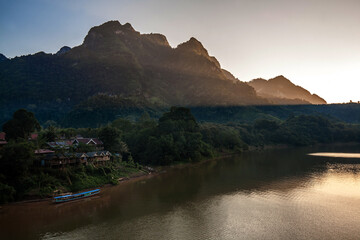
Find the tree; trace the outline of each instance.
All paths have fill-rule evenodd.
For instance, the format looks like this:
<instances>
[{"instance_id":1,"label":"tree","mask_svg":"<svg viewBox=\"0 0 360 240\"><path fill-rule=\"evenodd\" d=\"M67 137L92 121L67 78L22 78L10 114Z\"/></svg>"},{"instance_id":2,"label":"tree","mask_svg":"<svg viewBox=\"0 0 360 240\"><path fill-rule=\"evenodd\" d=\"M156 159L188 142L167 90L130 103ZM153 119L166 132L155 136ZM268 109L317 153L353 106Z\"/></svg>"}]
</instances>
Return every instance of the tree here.
<instances>
[{"instance_id":1,"label":"tree","mask_svg":"<svg viewBox=\"0 0 360 240\"><path fill-rule=\"evenodd\" d=\"M81 143L77 144L76 149L77 152L91 152L95 151L95 147L94 145L82 143L80 142Z\"/></svg>"},{"instance_id":2,"label":"tree","mask_svg":"<svg viewBox=\"0 0 360 240\"><path fill-rule=\"evenodd\" d=\"M6 138L7 140L14 139L16 139L15 140L19 138L28 139L29 135L36 130L40 131L40 125L33 113L28 111L24 109L19 109L13 114L13 118L6 122L3 126L3 130L6 134Z\"/></svg>"},{"instance_id":3,"label":"tree","mask_svg":"<svg viewBox=\"0 0 360 240\"><path fill-rule=\"evenodd\" d=\"M63 129L60 129L59 134L63 137L67 138L68 139L75 136L76 134L76 130L73 128L67 128Z\"/></svg>"},{"instance_id":4,"label":"tree","mask_svg":"<svg viewBox=\"0 0 360 240\"><path fill-rule=\"evenodd\" d=\"M273 120L263 119L259 119L258 121L257 119L254 125L255 129L261 130L272 131L273 131L279 128L280 126L281 125L277 122Z\"/></svg>"},{"instance_id":5,"label":"tree","mask_svg":"<svg viewBox=\"0 0 360 240\"><path fill-rule=\"evenodd\" d=\"M130 131L133 127L133 125L129 120L121 118L117 118L119 119L114 120L111 125L112 126L118 129L124 133L125 132Z\"/></svg>"},{"instance_id":6,"label":"tree","mask_svg":"<svg viewBox=\"0 0 360 240\"><path fill-rule=\"evenodd\" d=\"M55 127L51 125L50 125L43 134L43 136L46 140L47 142L51 142L55 141L55 140L57 136L57 132Z\"/></svg>"},{"instance_id":7,"label":"tree","mask_svg":"<svg viewBox=\"0 0 360 240\"><path fill-rule=\"evenodd\" d=\"M169 112L164 113L162 117L159 120L156 139L159 141L149 141L151 148L147 148L149 152L153 148L159 150L160 154L156 154L160 156L158 162L163 165L168 164L174 161L198 161L203 155L207 155L209 149L207 144L202 141L202 136L200 132L200 129L194 117L191 113L190 109L182 107L172 107ZM153 146L157 144L157 147Z\"/></svg>"},{"instance_id":8,"label":"tree","mask_svg":"<svg viewBox=\"0 0 360 240\"><path fill-rule=\"evenodd\" d=\"M122 146L123 145L119 143L121 142L120 137L121 132L116 128L111 126L106 126L102 128L101 128L98 135L99 135L100 140L102 141L105 149L111 151L118 151L121 149L116 149L120 146Z\"/></svg>"},{"instance_id":9,"label":"tree","mask_svg":"<svg viewBox=\"0 0 360 240\"><path fill-rule=\"evenodd\" d=\"M146 112L144 112L140 117L137 123L137 126L143 129L144 128L152 128L156 126L157 124L155 120L151 119L149 114Z\"/></svg>"},{"instance_id":10,"label":"tree","mask_svg":"<svg viewBox=\"0 0 360 240\"><path fill-rule=\"evenodd\" d=\"M59 127L56 121L52 120L47 120L43 125L44 128L54 127L56 127L54 128Z\"/></svg>"},{"instance_id":11,"label":"tree","mask_svg":"<svg viewBox=\"0 0 360 240\"><path fill-rule=\"evenodd\" d=\"M164 129L166 131L170 130L169 127L174 127L178 130L189 131L199 131L199 127L195 119L190 110L190 109L182 107L171 107L169 112L164 113L162 117L159 120L159 127L160 129ZM177 123L173 124L171 124L175 122Z\"/></svg>"},{"instance_id":12,"label":"tree","mask_svg":"<svg viewBox=\"0 0 360 240\"><path fill-rule=\"evenodd\" d=\"M24 141L18 142L11 141L1 150L0 172L6 176L7 182L13 184L17 184L26 174L27 176L28 168L32 165L34 158L34 149L32 145L28 141Z\"/></svg>"}]
</instances>

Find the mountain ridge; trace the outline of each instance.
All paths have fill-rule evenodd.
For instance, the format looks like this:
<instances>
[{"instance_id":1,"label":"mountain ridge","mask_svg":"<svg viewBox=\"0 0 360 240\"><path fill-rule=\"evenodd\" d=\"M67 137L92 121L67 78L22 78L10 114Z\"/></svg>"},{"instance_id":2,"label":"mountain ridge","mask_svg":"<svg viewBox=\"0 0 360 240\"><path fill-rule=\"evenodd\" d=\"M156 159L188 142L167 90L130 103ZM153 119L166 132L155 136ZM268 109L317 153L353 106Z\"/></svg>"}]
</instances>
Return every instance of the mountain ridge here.
<instances>
[{"instance_id":1,"label":"mountain ridge","mask_svg":"<svg viewBox=\"0 0 360 240\"><path fill-rule=\"evenodd\" d=\"M6 57L6 56L0 53L0 61L10 60Z\"/></svg>"},{"instance_id":2,"label":"mountain ridge","mask_svg":"<svg viewBox=\"0 0 360 240\"><path fill-rule=\"evenodd\" d=\"M6 119L16 108L23 107L36 111L49 113L56 109L64 114L78 106L90 106L86 103L90 98L93 103L99 93L110 97L104 99L111 101L113 96L124 101L117 100L119 109L126 103L137 108L141 105L148 107L180 105L185 106L229 106L283 104L298 104L300 103L283 99L272 100L259 96L252 86L235 78L229 71L222 69L220 63L214 56L210 56L201 42L193 37L173 48L169 44L165 36L158 33L142 34L134 29L130 23L122 24L117 21L110 21L101 25L93 27L89 31L81 45L72 48L66 47L59 50L58 54L47 54L43 52L25 56L17 57L0 62L0 105L4 110L0 119ZM310 103L303 101L300 104Z\"/></svg>"},{"instance_id":3,"label":"mountain ridge","mask_svg":"<svg viewBox=\"0 0 360 240\"><path fill-rule=\"evenodd\" d=\"M278 99L288 99L301 101L308 102L312 104L326 104L326 101L322 98L315 94L311 94L308 90L305 89L300 86L293 84L290 80L286 78L282 75L277 76L277 77L267 80L260 78L252 80L247 83L255 89L258 95L269 99L273 99L275 101Z\"/></svg>"}]
</instances>

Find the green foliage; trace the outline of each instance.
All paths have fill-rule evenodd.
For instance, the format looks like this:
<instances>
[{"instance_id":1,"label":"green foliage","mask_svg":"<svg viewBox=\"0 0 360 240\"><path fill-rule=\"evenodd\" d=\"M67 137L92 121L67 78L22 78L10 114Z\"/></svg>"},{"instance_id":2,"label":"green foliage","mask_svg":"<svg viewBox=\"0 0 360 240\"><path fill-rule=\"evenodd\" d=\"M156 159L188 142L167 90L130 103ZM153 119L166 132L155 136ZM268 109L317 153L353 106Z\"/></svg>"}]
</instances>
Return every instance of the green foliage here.
<instances>
[{"instance_id":1,"label":"green foliage","mask_svg":"<svg viewBox=\"0 0 360 240\"><path fill-rule=\"evenodd\" d=\"M25 193L31 181L30 175L31 177L30 169L33 164L34 156L34 148L32 144L26 141L21 141L17 142L11 141L3 147L0 152L0 175L3 179L0 180L1 190L0 198L4 201L8 201L18 199L22 197ZM8 194L8 196L3 196Z\"/></svg>"},{"instance_id":2,"label":"green foliage","mask_svg":"<svg viewBox=\"0 0 360 240\"><path fill-rule=\"evenodd\" d=\"M117 142L120 137L120 131L116 128L110 126L106 126L102 128L101 128L98 135L99 135L100 140L103 142L104 146L105 149L109 149L114 146L112 145L116 142Z\"/></svg>"},{"instance_id":3,"label":"green foliage","mask_svg":"<svg viewBox=\"0 0 360 240\"><path fill-rule=\"evenodd\" d=\"M127 119L119 118L118 118L112 122L111 125L112 126L116 128L122 132L123 132L123 133L128 131L133 128L133 123Z\"/></svg>"},{"instance_id":4,"label":"green foliage","mask_svg":"<svg viewBox=\"0 0 360 240\"><path fill-rule=\"evenodd\" d=\"M46 143L47 142L51 142L55 141L55 140L57 137L57 133L56 128L52 125L51 125L42 133L42 137L45 138Z\"/></svg>"},{"instance_id":5,"label":"green foliage","mask_svg":"<svg viewBox=\"0 0 360 240\"><path fill-rule=\"evenodd\" d=\"M3 130L6 134L7 141L8 140L13 139L15 140L19 138L27 139L29 137L30 133L34 132L36 130L40 131L40 125L33 113L28 111L24 109L19 109L13 114L13 118L6 122L3 126Z\"/></svg>"},{"instance_id":6,"label":"green foliage","mask_svg":"<svg viewBox=\"0 0 360 240\"><path fill-rule=\"evenodd\" d=\"M128 148L126 143L122 141L121 140L121 131L117 128L110 125L100 128L98 135L100 139L103 143L105 149L111 151L111 152L124 153L128 153Z\"/></svg>"},{"instance_id":7,"label":"green foliage","mask_svg":"<svg viewBox=\"0 0 360 240\"><path fill-rule=\"evenodd\" d=\"M179 107L172 107L169 112L166 112L159 120L158 126L151 119L147 118L141 120L124 133L124 140L128 143L130 151L135 159L141 163L145 164L162 165L168 165L178 161L190 162L199 160L204 156L210 156L211 152L210 148L206 143L202 141L202 137L199 126L190 111L190 109Z\"/></svg>"},{"instance_id":8,"label":"green foliage","mask_svg":"<svg viewBox=\"0 0 360 240\"><path fill-rule=\"evenodd\" d=\"M80 142L76 147L75 151L76 150L78 152L92 152L96 150L95 148L96 147L90 144L80 143L82 142Z\"/></svg>"},{"instance_id":9,"label":"green foliage","mask_svg":"<svg viewBox=\"0 0 360 240\"><path fill-rule=\"evenodd\" d=\"M130 98L123 98L125 97L114 95L98 94L85 100L80 104L73 108L73 110L66 114L63 124L64 126L83 127L99 127L112 121L119 117L126 117L134 119L138 119L144 111L150 112L153 115L157 115L156 110L156 106L152 107L149 107L147 102L143 100L136 99Z\"/></svg>"},{"instance_id":10,"label":"green foliage","mask_svg":"<svg viewBox=\"0 0 360 240\"><path fill-rule=\"evenodd\" d=\"M16 142L11 141L4 146L1 150L0 172L6 177L8 183L18 183L21 181L22 177L27 175L29 168L32 164L34 159L34 148L31 143L26 141Z\"/></svg>"},{"instance_id":11,"label":"green foliage","mask_svg":"<svg viewBox=\"0 0 360 240\"><path fill-rule=\"evenodd\" d=\"M139 164L162 165L168 165L180 162L191 162L198 161L205 157L210 157L219 152L235 152L247 150L251 146L262 147L266 145L282 144L299 146L321 143L346 142L360 142L360 125L344 123L322 115L315 115L293 114L285 118L285 111L275 118L269 112L276 112L279 108L269 107L266 113L256 110L262 114L248 115L246 111L242 113L242 117L253 120L246 123L242 122L220 123L198 123L189 108L173 107L156 121L145 112L137 121L119 118L102 127L96 128L60 129L51 125L40 133L40 137L37 142L31 143L25 140L11 141L0 150L0 201L4 202L17 200L29 195L40 196L50 196L55 190L76 191L88 188L97 187L108 183L117 184L118 179L137 172L143 167ZM104 166L96 166L92 165L68 167L61 170L56 169L42 168L33 165L34 155L34 144L38 147L42 145L45 140L52 140L56 136L74 137L78 134L87 137L97 136L103 141L106 150L121 153L121 156ZM86 152L95 150L90 146L79 144L77 151ZM237 108L233 107L226 110L236 115L240 116ZM216 114L223 113L224 109L213 110Z\"/></svg>"},{"instance_id":12,"label":"green foliage","mask_svg":"<svg viewBox=\"0 0 360 240\"><path fill-rule=\"evenodd\" d=\"M46 128L52 127L56 128L59 127L59 126L56 121L52 120L48 120L43 124L43 128L48 129Z\"/></svg>"},{"instance_id":13,"label":"green foliage","mask_svg":"<svg viewBox=\"0 0 360 240\"><path fill-rule=\"evenodd\" d=\"M248 148L247 144L244 143L240 136L239 129L238 129L234 127L217 124L207 123L205 123L201 125L201 131L203 138L204 142L205 142L217 149L223 150L224 149L231 149L229 150L239 149L239 150Z\"/></svg>"},{"instance_id":14,"label":"green foliage","mask_svg":"<svg viewBox=\"0 0 360 240\"><path fill-rule=\"evenodd\" d=\"M131 174L139 171L135 164L131 164L120 162L113 162L105 166L100 166L96 167L92 165L89 165L85 167L80 167L69 169L68 174L69 178L71 179L71 183L69 187L71 191L79 191L85 189L97 187L110 183L115 185L118 183L118 179L123 177L127 177Z\"/></svg>"},{"instance_id":15,"label":"green foliage","mask_svg":"<svg viewBox=\"0 0 360 240\"><path fill-rule=\"evenodd\" d=\"M258 119L260 120L256 120L254 125L255 129L259 130L272 131L277 130L280 126L280 125L277 121L265 119Z\"/></svg>"},{"instance_id":16,"label":"green foliage","mask_svg":"<svg viewBox=\"0 0 360 240\"><path fill-rule=\"evenodd\" d=\"M359 127L337 122L318 115L301 115L297 116L291 116L281 123L267 120L262 120L255 122L252 132L253 138L251 143L253 146L255 141L260 142L263 144L276 144L299 145L304 146L319 143L348 142L359 141Z\"/></svg>"},{"instance_id":17,"label":"green foliage","mask_svg":"<svg viewBox=\"0 0 360 240\"><path fill-rule=\"evenodd\" d=\"M32 190L31 193L37 196L46 197L50 196L52 195L54 191L58 189L58 187L62 186L61 180L57 178L58 177L52 175L47 172L41 171L40 170L37 174L33 174L32 179L32 187L29 188Z\"/></svg>"},{"instance_id":18,"label":"green foliage","mask_svg":"<svg viewBox=\"0 0 360 240\"><path fill-rule=\"evenodd\" d=\"M321 116L313 116L301 115L299 116L290 118L285 121L282 127L282 130L287 132L289 137L286 140L286 142L296 145L306 145L318 143L329 143L339 141L344 136L341 136L343 133L337 131L337 127L332 122L325 118ZM353 139L347 139L347 141L351 141Z\"/></svg>"},{"instance_id":19,"label":"green foliage","mask_svg":"<svg viewBox=\"0 0 360 240\"><path fill-rule=\"evenodd\" d=\"M5 180L2 179L2 181L0 181L0 203L5 203L10 202L15 200L15 196L16 190L15 191L14 187L10 186L5 183L1 182Z\"/></svg>"},{"instance_id":20,"label":"green foliage","mask_svg":"<svg viewBox=\"0 0 360 240\"><path fill-rule=\"evenodd\" d=\"M191 107L191 110L197 120L205 122L228 123L233 122L244 124L252 124L256 121L262 119L277 121L284 121L292 116L307 115L322 116L329 119L342 122L360 124L360 104L329 104L327 105L274 105L252 106L227 106L221 107L217 106L201 107Z\"/></svg>"},{"instance_id":21,"label":"green foliage","mask_svg":"<svg viewBox=\"0 0 360 240\"><path fill-rule=\"evenodd\" d=\"M64 129L60 129L59 134L67 139L68 139L75 136L76 134L76 129L72 128L62 128Z\"/></svg>"}]
</instances>

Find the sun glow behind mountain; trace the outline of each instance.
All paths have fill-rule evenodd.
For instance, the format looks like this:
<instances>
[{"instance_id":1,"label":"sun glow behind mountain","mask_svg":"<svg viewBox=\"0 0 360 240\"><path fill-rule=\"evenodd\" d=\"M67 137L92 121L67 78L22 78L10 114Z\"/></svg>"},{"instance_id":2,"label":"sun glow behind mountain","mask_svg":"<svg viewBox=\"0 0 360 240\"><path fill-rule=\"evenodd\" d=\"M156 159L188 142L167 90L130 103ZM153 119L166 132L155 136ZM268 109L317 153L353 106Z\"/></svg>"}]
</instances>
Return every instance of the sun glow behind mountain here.
<instances>
[{"instance_id":1,"label":"sun glow behind mountain","mask_svg":"<svg viewBox=\"0 0 360 240\"><path fill-rule=\"evenodd\" d=\"M0 29L0 52L11 57L42 51L54 53L64 45L72 47L80 45L89 28L109 20L118 19L122 23L131 22L135 29L143 33L158 32L166 35L170 44L174 47L194 36L205 45L211 55L216 56L223 68L227 69L242 81L248 81L260 77L267 79L280 75L284 75L297 85L304 87L312 93L317 93L330 103L337 102L359 101L360 97L357 91L360 87L360 32L359 28L360 18L360 2L352 0L340 1L317 0L313 1L284 1L280 0L242 1L229 0L221 1L186 1L153 0L149 1L117 1L109 0L100 2L92 0L68 1L55 2L35 0L30 3L25 1L1 2Z\"/></svg>"}]
</instances>

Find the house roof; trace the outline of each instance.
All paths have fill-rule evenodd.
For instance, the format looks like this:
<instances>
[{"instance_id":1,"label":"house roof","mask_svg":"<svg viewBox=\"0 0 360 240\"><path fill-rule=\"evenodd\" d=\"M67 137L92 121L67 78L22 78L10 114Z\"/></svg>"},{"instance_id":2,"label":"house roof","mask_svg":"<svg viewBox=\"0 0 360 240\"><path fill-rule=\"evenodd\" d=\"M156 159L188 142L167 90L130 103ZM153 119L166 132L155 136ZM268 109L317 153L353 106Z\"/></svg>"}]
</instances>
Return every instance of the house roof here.
<instances>
[{"instance_id":1,"label":"house roof","mask_svg":"<svg viewBox=\"0 0 360 240\"><path fill-rule=\"evenodd\" d=\"M90 157L85 153L77 153L74 155L78 158L85 157Z\"/></svg>"},{"instance_id":2,"label":"house roof","mask_svg":"<svg viewBox=\"0 0 360 240\"><path fill-rule=\"evenodd\" d=\"M45 154L54 153L54 151L47 149L37 149L36 151L35 149L35 154Z\"/></svg>"},{"instance_id":3,"label":"house roof","mask_svg":"<svg viewBox=\"0 0 360 240\"><path fill-rule=\"evenodd\" d=\"M72 145L72 141L57 141L55 142L47 142L48 145L53 148L66 148Z\"/></svg>"},{"instance_id":4,"label":"house roof","mask_svg":"<svg viewBox=\"0 0 360 240\"><path fill-rule=\"evenodd\" d=\"M100 156L100 154L107 156L112 156L112 155L109 151L103 150L105 151L99 151L97 152Z\"/></svg>"},{"instance_id":5,"label":"house roof","mask_svg":"<svg viewBox=\"0 0 360 240\"><path fill-rule=\"evenodd\" d=\"M77 143L90 144L101 145L103 144L102 141L101 141L97 138L76 138L73 142L73 144L77 142Z\"/></svg>"},{"instance_id":6,"label":"house roof","mask_svg":"<svg viewBox=\"0 0 360 240\"><path fill-rule=\"evenodd\" d=\"M88 152L86 153L89 157L93 157L100 156L96 153L98 152Z\"/></svg>"},{"instance_id":7,"label":"house roof","mask_svg":"<svg viewBox=\"0 0 360 240\"><path fill-rule=\"evenodd\" d=\"M112 154L108 151L98 151L94 152L89 152L85 153L90 157L103 156L112 156Z\"/></svg>"},{"instance_id":8,"label":"house roof","mask_svg":"<svg viewBox=\"0 0 360 240\"><path fill-rule=\"evenodd\" d=\"M31 141L32 140L36 140L38 138L38 134L36 133L32 133L30 136Z\"/></svg>"}]
</instances>

